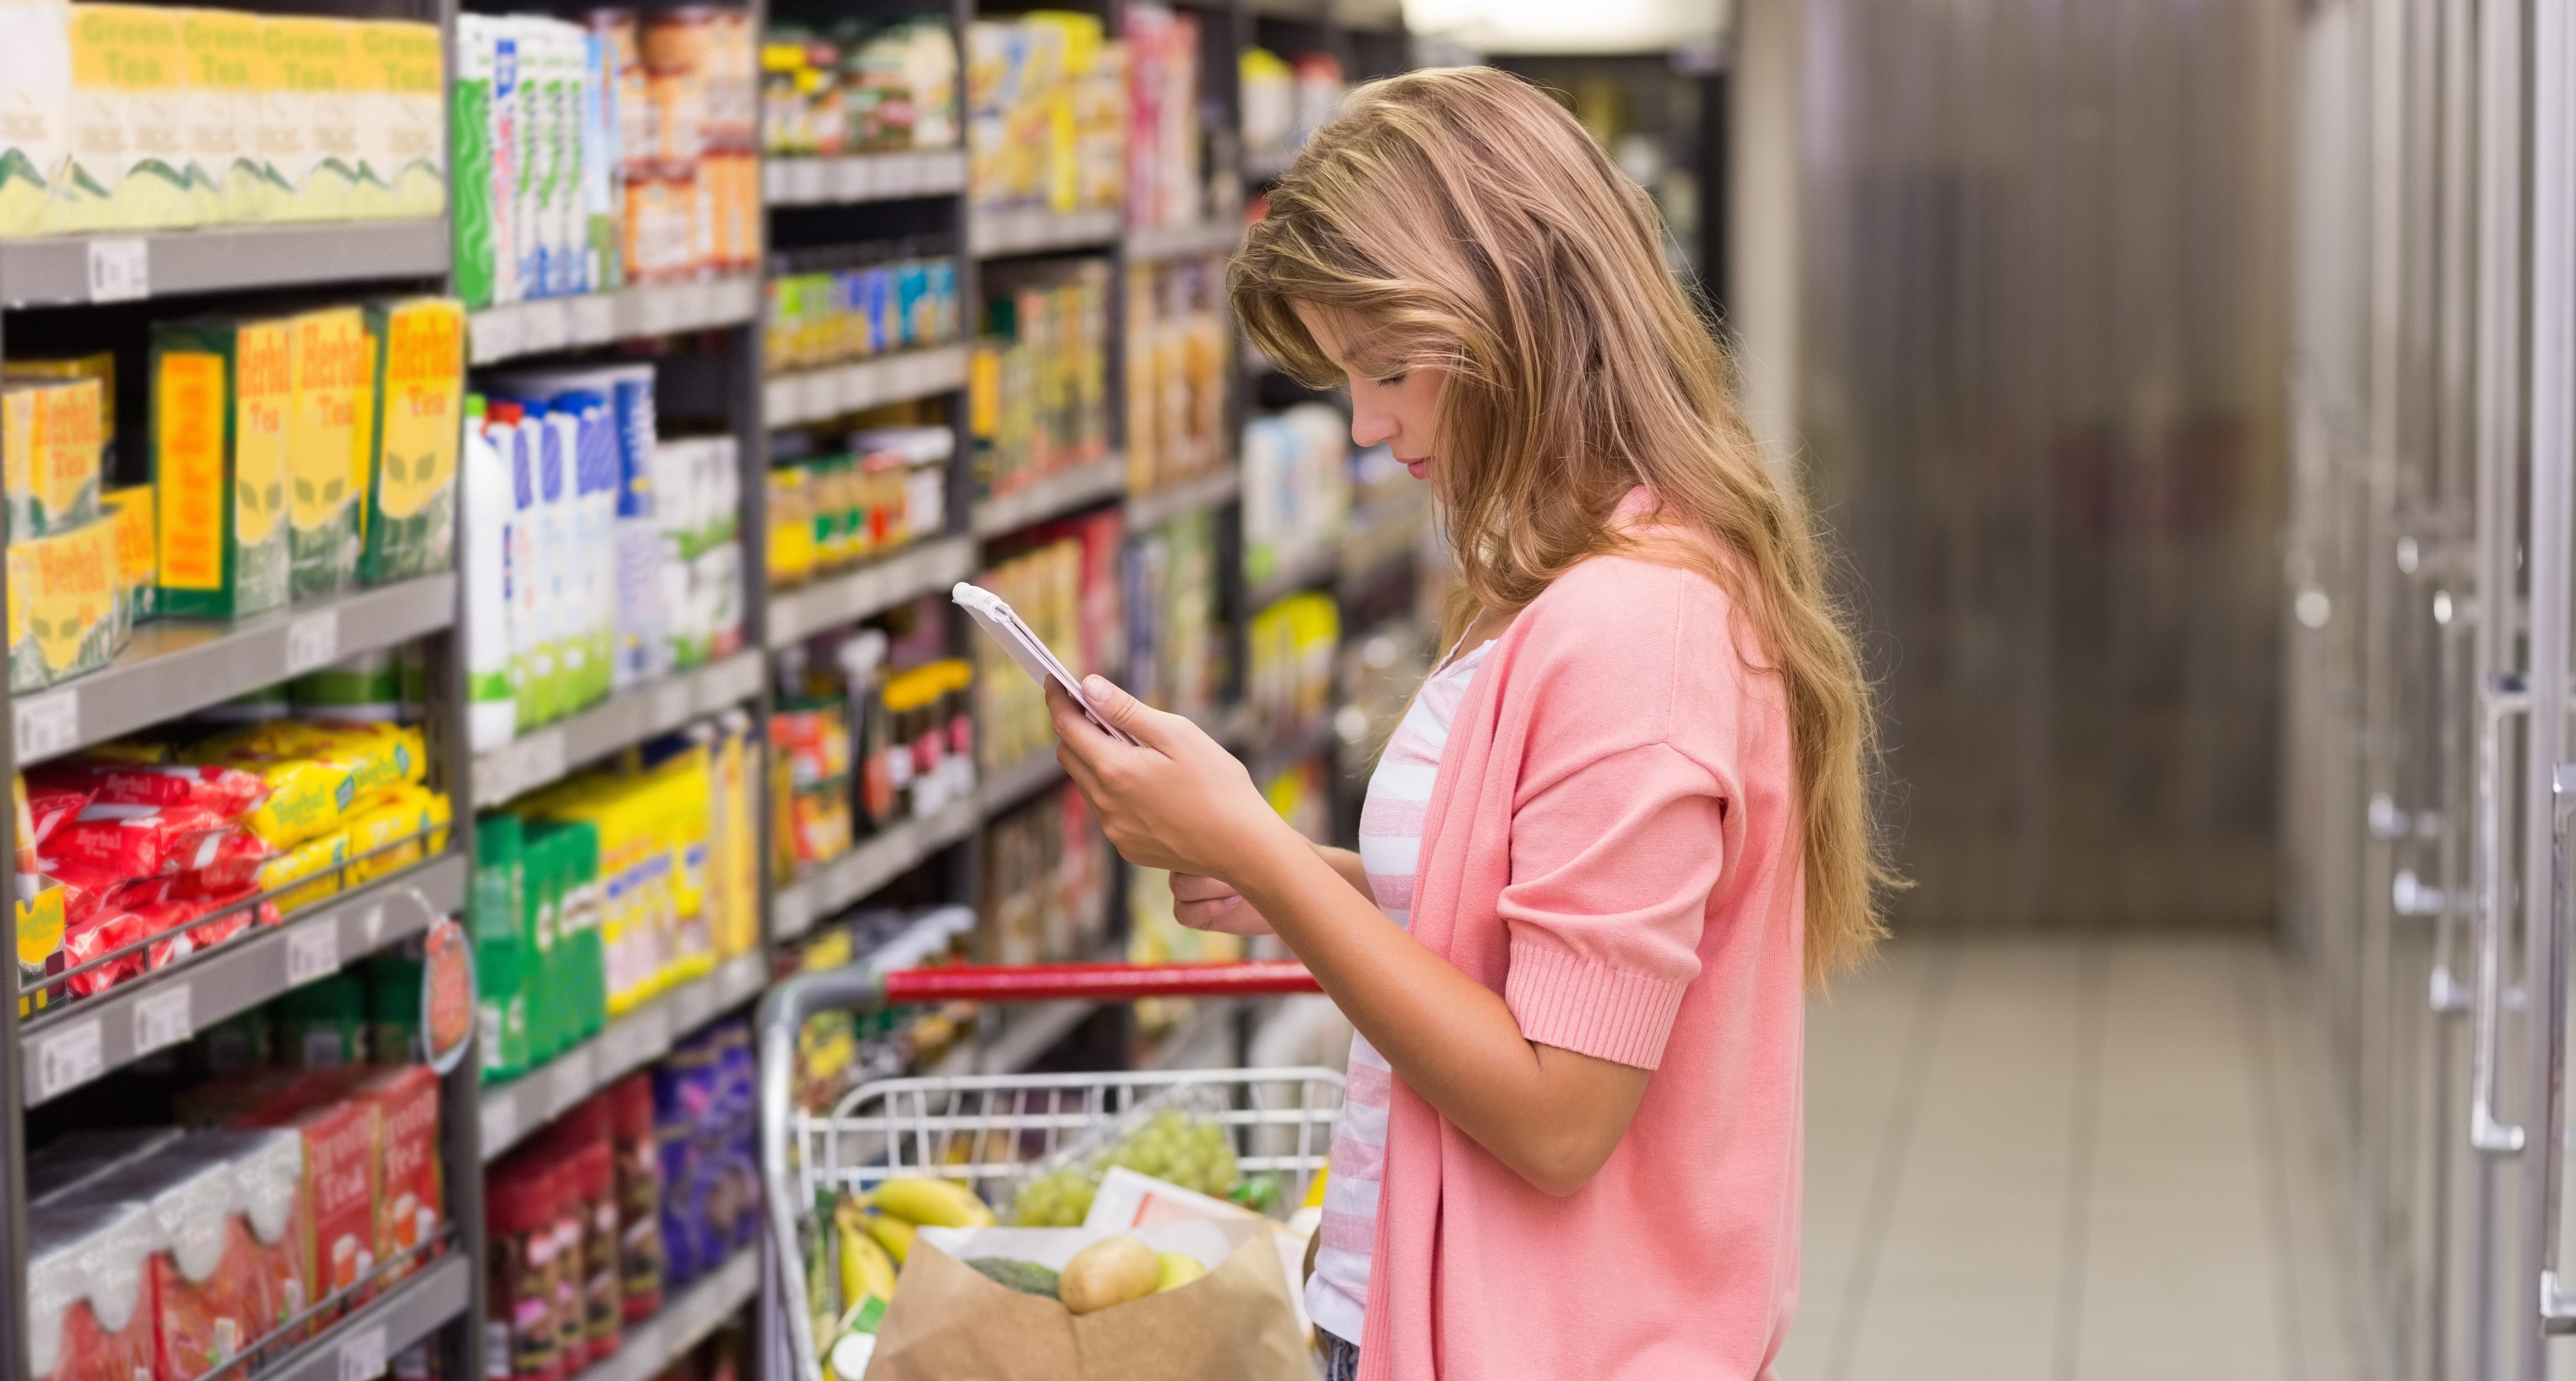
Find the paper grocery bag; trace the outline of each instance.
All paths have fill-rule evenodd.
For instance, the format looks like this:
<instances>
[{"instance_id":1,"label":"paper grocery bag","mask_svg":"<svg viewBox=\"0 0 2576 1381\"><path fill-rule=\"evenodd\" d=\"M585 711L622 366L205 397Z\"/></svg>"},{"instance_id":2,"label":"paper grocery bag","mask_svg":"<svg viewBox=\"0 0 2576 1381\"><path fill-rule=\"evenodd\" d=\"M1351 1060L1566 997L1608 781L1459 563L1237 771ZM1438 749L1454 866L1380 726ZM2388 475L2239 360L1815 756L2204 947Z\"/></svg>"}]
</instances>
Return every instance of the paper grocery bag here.
<instances>
[{"instance_id":1,"label":"paper grocery bag","mask_svg":"<svg viewBox=\"0 0 2576 1381\"><path fill-rule=\"evenodd\" d=\"M1082 1247L1113 1234L1087 1229L926 1230L907 1256L891 1306L880 1326L865 1381L975 1381L1311 1381L1314 1373L1266 1222L1177 1224L1134 1233L1157 1250L1185 1251L1212 1266L1208 1275L1178 1289L1077 1317L1056 1301L1010 1290L963 1263L962 1258L1000 1256L1058 1268Z\"/></svg>"}]
</instances>

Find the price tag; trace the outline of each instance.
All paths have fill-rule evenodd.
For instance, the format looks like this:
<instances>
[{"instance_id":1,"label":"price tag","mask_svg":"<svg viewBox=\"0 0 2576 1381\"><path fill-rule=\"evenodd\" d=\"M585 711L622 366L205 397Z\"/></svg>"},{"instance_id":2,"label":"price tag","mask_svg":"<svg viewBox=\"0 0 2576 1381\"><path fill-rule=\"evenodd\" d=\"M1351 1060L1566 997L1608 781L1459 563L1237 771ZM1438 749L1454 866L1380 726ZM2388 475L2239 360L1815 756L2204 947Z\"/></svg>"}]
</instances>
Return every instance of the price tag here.
<instances>
[{"instance_id":1,"label":"price tag","mask_svg":"<svg viewBox=\"0 0 2576 1381\"><path fill-rule=\"evenodd\" d=\"M671 1027L677 1031L689 1031L704 1023L713 1012L715 995L713 982L699 981L685 986L673 993L669 1001Z\"/></svg>"},{"instance_id":2,"label":"price tag","mask_svg":"<svg viewBox=\"0 0 2576 1381\"><path fill-rule=\"evenodd\" d=\"M288 624L286 635L285 671L290 676L313 670L337 660L339 656L339 619L337 610L326 610L296 618Z\"/></svg>"},{"instance_id":3,"label":"price tag","mask_svg":"<svg viewBox=\"0 0 2576 1381\"><path fill-rule=\"evenodd\" d=\"M39 1100L48 1099L98 1077L104 1070L103 1035L99 1019L90 1017L46 1038L40 1045L37 1058L36 1085Z\"/></svg>"},{"instance_id":4,"label":"price tag","mask_svg":"<svg viewBox=\"0 0 2576 1381\"><path fill-rule=\"evenodd\" d=\"M565 739L560 729L548 729L519 741L514 747L515 769L510 794L514 796L562 777L566 769Z\"/></svg>"},{"instance_id":5,"label":"price tag","mask_svg":"<svg viewBox=\"0 0 2576 1381\"><path fill-rule=\"evenodd\" d=\"M591 294L572 299L572 343L582 345L605 343L616 338L615 298L608 294Z\"/></svg>"},{"instance_id":6,"label":"price tag","mask_svg":"<svg viewBox=\"0 0 2576 1381\"><path fill-rule=\"evenodd\" d=\"M748 279L736 278L714 283L710 288L710 322L735 323L749 321L757 315L757 298L754 283Z\"/></svg>"},{"instance_id":7,"label":"price tag","mask_svg":"<svg viewBox=\"0 0 2576 1381\"><path fill-rule=\"evenodd\" d=\"M811 895L804 887L794 887L775 893L773 900L773 932L776 939L790 939L799 937L810 931L814 920Z\"/></svg>"},{"instance_id":8,"label":"price tag","mask_svg":"<svg viewBox=\"0 0 2576 1381\"><path fill-rule=\"evenodd\" d=\"M89 240L87 247L87 263L90 301L98 303L137 300L150 296L149 242L141 238L119 237Z\"/></svg>"},{"instance_id":9,"label":"price tag","mask_svg":"<svg viewBox=\"0 0 2576 1381\"><path fill-rule=\"evenodd\" d=\"M518 1135L519 1124L515 1090L486 1097L480 1111L481 1148L486 1158L513 1143Z\"/></svg>"},{"instance_id":10,"label":"price tag","mask_svg":"<svg viewBox=\"0 0 2576 1381\"><path fill-rule=\"evenodd\" d=\"M369 906L359 919L364 938L364 948L371 951L378 946L385 923L385 911L381 902Z\"/></svg>"},{"instance_id":11,"label":"price tag","mask_svg":"<svg viewBox=\"0 0 2576 1381\"><path fill-rule=\"evenodd\" d=\"M133 1005L133 1052L138 1056L185 1041L194 1034L192 1018L192 990L188 982L182 981L139 998Z\"/></svg>"},{"instance_id":12,"label":"price tag","mask_svg":"<svg viewBox=\"0 0 2576 1381\"><path fill-rule=\"evenodd\" d=\"M609 1027L602 1035L599 1045L601 1056L612 1073L622 1073L647 1063L670 1049L673 1031L672 1014L666 1005L654 1004L632 1014Z\"/></svg>"},{"instance_id":13,"label":"price tag","mask_svg":"<svg viewBox=\"0 0 2576 1381\"><path fill-rule=\"evenodd\" d=\"M76 689L63 689L18 700L15 705L15 740L17 763L22 768L37 760L62 754L77 746L79 735L78 693Z\"/></svg>"},{"instance_id":14,"label":"price tag","mask_svg":"<svg viewBox=\"0 0 2576 1381\"><path fill-rule=\"evenodd\" d=\"M352 1334L341 1343L338 1355L338 1381L371 1381L387 1372L387 1332L381 1323Z\"/></svg>"},{"instance_id":15,"label":"price tag","mask_svg":"<svg viewBox=\"0 0 2576 1381\"><path fill-rule=\"evenodd\" d=\"M643 292L639 305L639 334L647 336L668 335L682 328L680 291L678 285L665 285L658 287L649 287Z\"/></svg>"},{"instance_id":16,"label":"price tag","mask_svg":"<svg viewBox=\"0 0 2576 1381\"><path fill-rule=\"evenodd\" d=\"M337 917L326 917L288 931L286 939L286 965L288 986L298 986L336 972L341 964Z\"/></svg>"}]
</instances>

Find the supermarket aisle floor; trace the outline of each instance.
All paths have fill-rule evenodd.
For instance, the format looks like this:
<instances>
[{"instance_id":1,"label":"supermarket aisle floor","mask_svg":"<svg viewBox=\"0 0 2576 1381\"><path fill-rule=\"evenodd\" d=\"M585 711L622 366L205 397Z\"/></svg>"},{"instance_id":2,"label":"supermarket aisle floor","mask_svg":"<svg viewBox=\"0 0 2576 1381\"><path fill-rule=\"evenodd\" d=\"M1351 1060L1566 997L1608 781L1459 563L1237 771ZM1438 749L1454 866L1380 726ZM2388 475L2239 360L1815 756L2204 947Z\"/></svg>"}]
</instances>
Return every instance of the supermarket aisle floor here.
<instances>
[{"instance_id":1,"label":"supermarket aisle floor","mask_svg":"<svg viewBox=\"0 0 2576 1381\"><path fill-rule=\"evenodd\" d=\"M1803 1300L1778 1372L1787 1381L2163 1381L2343 1381L2369 1374L2350 1346L2357 1299L2345 1272L2323 1093L2328 1084L2285 963L2261 942L2179 937L2141 940L1916 942L1896 945L1878 968L1810 1007Z\"/></svg>"}]
</instances>

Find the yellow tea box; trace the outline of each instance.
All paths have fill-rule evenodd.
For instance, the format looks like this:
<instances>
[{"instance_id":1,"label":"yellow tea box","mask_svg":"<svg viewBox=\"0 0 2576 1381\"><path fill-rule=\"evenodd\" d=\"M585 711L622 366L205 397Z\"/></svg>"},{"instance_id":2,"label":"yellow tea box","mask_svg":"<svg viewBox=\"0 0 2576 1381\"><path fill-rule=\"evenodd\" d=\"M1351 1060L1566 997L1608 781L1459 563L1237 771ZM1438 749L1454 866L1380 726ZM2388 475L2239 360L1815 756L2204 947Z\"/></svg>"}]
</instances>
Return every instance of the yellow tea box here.
<instances>
[{"instance_id":1,"label":"yellow tea box","mask_svg":"<svg viewBox=\"0 0 2576 1381\"><path fill-rule=\"evenodd\" d=\"M56 359L9 357L0 361L0 375L12 379L96 379L100 388L100 436L103 450L112 447L116 439L116 372L114 352L101 351L90 355Z\"/></svg>"},{"instance_id":2,"label":"yellow tea box","mask_svg":"<svg viewBox=\"0 0 2576 1381\"><path fill-rule=\"evenodd\" d=\"M129 627L155 617L157 610L158 559L154 491L150 484L107 490L101 497L101 506L114 526L118 573Z\"/></svg>"},{"instance_id":3,"label":"yellow tea box","mask_svg":"<svg viewBox=\"0 0 2576 1381\"><path fill-rule=\"evenodd\" d=\"M70 6L70 167L52 203L51 227L60 231L134 230L192 225L200 217L189 167L184 110L184 52L178 11L139 5L75 4Z\"/></svg>"},{"instance_id":4,"label":"yellow tea box","mask_svg":"<svg viewBox=\"0 0 2576 1381\"><path fill-rule=\"evenodd\" d=\"M263 122L278 121L280 136L288 125L294 126L293 148L275 168L285 193L273 218L291 220L338 220L356 215L359 165L355 80L358 66L355 22L323 18L264 16L260 18L264 71L254 79L261 90Z\"/></svg>"},{"instance_id":5,"label":"yellow tea box","mask_svg":"<svg viewBox=\"0 0 2576 1381\"><path fill-rule=\"evenodd\" d=\"M292 381L288 418L288 503L291 600L335 593L355 584L359 546L359 511L364 489L351 465L353 450L364 442L359 433L359 398L373 387L374 365L362 308L349 306L304 313L291 320L290 372Z\"/></svg>"},{"instance_id":6,"label":"yellow tea box","mask_svg":"<svg viewBox=\"0 0 2576 1381\"><path fill-rule=\"evenodd\" d=\"M0 238L42 234L48 229L49 203L68 164L71 75L68 5L60 0L0 0Z\"/></svg>"},{"instance_id":7,"label":"yellow tea box","mask_svg":"<svg viewBox=\"0 0 2576 1381\"><path fill-rule=\"evenodd\" d=\"M94 378L56 381L19 381L0 385L0 490L5 490L8 539L14 542L70 528L95 517L100 481L100 386Z\"/></svg>"},{"instance_id":8,"label":"yellow tea box","mask_svg":"<svg viewBox=\"0 0 2576 1381\"><path fill-rule=\"evenodd\" d=\"M367 485L368 499L361 573L366 584L385 583L452 568L456 480L462 436L465 371L465 315L461 302L450 298L415 298L369 306L368 320L382 343L375 390L374 463Z\"/></svg>"},{"instance_id":9,"label":"yellow tea box","mask_svg":"<svg viewBox=\"0 0 2576 1381\"><path fill-rule=\"evenodd\" d=\"M11 597L11 689L26 690L52 684L105 667L114 658L124 626L119 613L114 530L108 521L94 522L9 546L6 561Z\"/></svg>"},{"instance_id":10,"label":"yellow tea box","mask_svg":"<svg viewBox=\"0 0 2576 1381\"><path fill-rule=\"evenodd\" d=\"M442 214L446 204L444 70L441 34L435 25L405 21L362 21L355 26L360 74L358 150L369 215L425 217Z\"/></svg>"},{"instance_id":11,"label":"yellow tea box","mask_svg":"<svg viewBox=\"0 0 2576 1381\"><path fill-rule=\"evenodd\" d=\"M257 101L254 73L260 60L260 23L255 15L227 10L189 9L178 11L183 53L183 105L190 174L203 221L236 223L260 219L272 187L253 140Z\"/></svg>"},{"instance_id":12,"label":"yellow tea box","mask_svg":"<svg viewBox=\"0 0 2576 1381\"><path fill-rule=\"evenodd\" d=\"M288 602L289 538L286 516L293 324L290 319L165 323L153 329L151 402L158 565L158 611L162 617L231 618L275 609Z\"/></svg>"}]
</instances>

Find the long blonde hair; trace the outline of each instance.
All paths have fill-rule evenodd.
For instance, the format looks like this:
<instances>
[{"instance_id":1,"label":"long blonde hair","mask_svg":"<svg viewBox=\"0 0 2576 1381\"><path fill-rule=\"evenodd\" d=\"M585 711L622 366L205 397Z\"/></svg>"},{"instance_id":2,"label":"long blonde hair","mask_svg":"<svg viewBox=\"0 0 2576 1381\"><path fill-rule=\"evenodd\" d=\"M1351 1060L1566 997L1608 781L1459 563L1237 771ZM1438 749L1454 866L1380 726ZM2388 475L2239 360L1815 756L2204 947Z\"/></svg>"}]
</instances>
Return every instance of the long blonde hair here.
<instances>
[{"instance_id":1,"label":"long blonde hair","mask_svg":"<svg viewBox=\"0 0 2576 1381\"><path fill-rule=\"evenodd\" d=\"M1571 117L1532 85L1490 68L1422 70L1362 85L1311 139L1276 187L1230 271L1231 301L1255 341L1292 375L1321 388L1341 378L1294 312L1298 302L1344 313L1372 370L1430 366L1448 371L1435 422L1443 514L1461 577L1444 646L1477 612L1516 613L1576 562L1622 552L1696 568L1724 588L1786 692L1803 836L1806 974L1817 985L1867 958L1883 935L1877 893L1896 884L1871 824L1865 771L1876 746L1870 692L1802 499L1773 480L1729 393L1724 355L1663 259L1658 217L1642 190L1618 172ZM1657 499L1656 525L1699 540L1655 542L1620 531L1613 510L1640 483Z\"/></svg>"}]
</instances>

